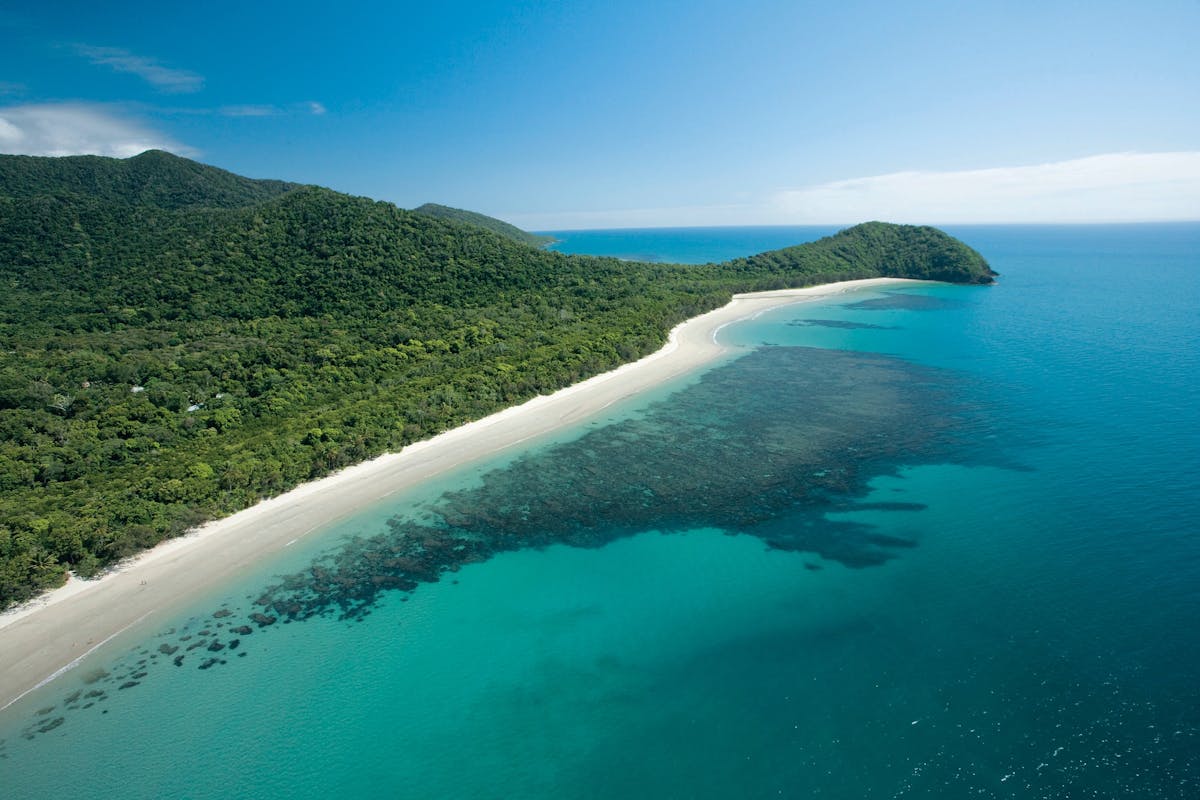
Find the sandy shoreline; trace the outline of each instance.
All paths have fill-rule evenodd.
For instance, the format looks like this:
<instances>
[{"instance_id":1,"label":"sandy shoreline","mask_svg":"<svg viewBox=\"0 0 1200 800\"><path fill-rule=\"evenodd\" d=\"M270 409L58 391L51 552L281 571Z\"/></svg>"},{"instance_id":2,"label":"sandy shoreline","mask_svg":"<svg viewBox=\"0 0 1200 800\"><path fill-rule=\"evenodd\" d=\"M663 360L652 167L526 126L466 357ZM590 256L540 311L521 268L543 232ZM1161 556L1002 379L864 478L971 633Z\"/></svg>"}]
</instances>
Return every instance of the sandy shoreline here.
<instances>
[{"instance_id":1,"label":"sandy shoreline","mask_svg":"<svg viewBox=\"0 0 1200 800\"><path fill-rule=\"evenodd\" d=\"M207 524L185 536L165 542L98 579L87 581L75 579L27 604L0 615L0 710L71 668L120 633L186 602L189 598L301 538L395 492L600 412L611 404L711 362L726 350L717 343L717 333L726 325L783 305L852 291L914 281L880 278L737 296L730 304L676 326L664 348L638 361L437 436L297 488L231 516Z\"/></svg>"}]
</instances>

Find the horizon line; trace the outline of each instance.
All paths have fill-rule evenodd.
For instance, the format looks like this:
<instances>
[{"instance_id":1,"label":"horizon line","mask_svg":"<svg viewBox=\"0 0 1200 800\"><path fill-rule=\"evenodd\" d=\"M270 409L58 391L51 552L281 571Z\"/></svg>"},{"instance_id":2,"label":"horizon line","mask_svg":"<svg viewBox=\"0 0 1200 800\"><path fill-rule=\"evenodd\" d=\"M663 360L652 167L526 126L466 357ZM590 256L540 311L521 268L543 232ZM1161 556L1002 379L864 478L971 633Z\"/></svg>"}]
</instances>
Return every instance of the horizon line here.
<instances>
[{"instance_id":1,"label":"horizon line","mask_svg":"<svg viewBox=\"0 0 1200 800\"><path fill-rule=\"evenodd\" d=\"M1040 227L1142 225L1179 225L1200 224L1200 218L1188 219L1106 220L1084 221L1041 221L892 223L886 220L864 220L856 222L834 223L777 223L710 225L671 225L562 228L533 228L525 229L528 233L541 234L576 232L629 230L665 230L763 228L833 228L844 229L875 221L899 225L910 225L920 227L956 227L967 226L990 227Z\"/></svg>"}]
</instances>

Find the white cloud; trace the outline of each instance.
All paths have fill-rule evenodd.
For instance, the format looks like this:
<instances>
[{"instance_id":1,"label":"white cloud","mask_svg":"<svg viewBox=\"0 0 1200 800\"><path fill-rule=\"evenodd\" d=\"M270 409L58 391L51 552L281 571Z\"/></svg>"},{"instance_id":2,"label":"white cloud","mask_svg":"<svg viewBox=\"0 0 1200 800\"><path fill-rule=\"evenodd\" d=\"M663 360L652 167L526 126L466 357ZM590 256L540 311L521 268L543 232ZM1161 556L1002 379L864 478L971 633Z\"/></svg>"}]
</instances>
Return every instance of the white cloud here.
<instances>
[{"instance_id":1,"label":"white cloud","mask_svg":"<svg viewBox=\"0 0 1200 800\"><path fill-rule=\"evenodd\" d=\"M261 117L297 114L324 115L328 112L323 104L315 101L300 102L282 106L267 104L247 104L224 106L218 109L217 113L223 116L236 117ZM203 110L190 110L189 113L204 113Z\"/></svg>"},{"instance_id":2,"label":"white cloud","mask_svg":"<svg viewBox=\"0 0 1200 800\"><path fill-rule=\"evenodd\" d=\"M155 59L136 55L122 48L98 47L80 44L75 46L76 52L87 58L94 64L107 66L118 72L133 74L145 80L163 91L175 93L196 92L203 88L204 78L193 72L165 67L158 63Z\"/></svg>"},{"instance_id":3,"label":"white cloud","mask_svg":"<svg viewBox=\"0 0 1200 800\"><path fill-rule=\"evenodd\" d=\"M909 171L833 182L779 192L769 203L769 215L773 220L801 224L845 223L876 219L898 222L941 223L1002 223L1162 221L1200 219L1200 152L1171 152L1167 153L1116 153L1038 165L943 172Z\"/></svg>"},{"instance_id":4,"label":"white cloud","mask_svg":"<svg viewBox=\"0 0 1200 800\"><path fill-rule=\"evenodd\" d=\"M149 111L161 115L200 116L220 116L234 118L259 118L304 115L322 115L326 113L324 106L315 102L307 101L282 105L266 103L231 104L218 107L183 107L141 106Z\"/></svg>"},{"instance_id":5,"label":"white cloud","mask_svg":"<svg viewBox=\"0 0 1200 800\"><path fill-rule=\"evenodd\" d=\"M90 154L125 158L152 149L166 150L181 155L196 155L194 150L103 106L72 103L0 107L0 153L51 156Z\"/></svg>"},{"instance_id":6,"label":"white cloud","mask_svg":"<svg viewBox=\"0 0 1200 800\"><path fill-rule=\"evenodd\" d=\"M533 231L633 227L752 225L844 225L870 220L923 224L976 223L1086 223L1200 220L1200 151L1156 153L1115 153L1038 165L951 171L905 171L782 190L742 204L588 211L511 214L504 218Z\"/></svg>"}]
</instances>

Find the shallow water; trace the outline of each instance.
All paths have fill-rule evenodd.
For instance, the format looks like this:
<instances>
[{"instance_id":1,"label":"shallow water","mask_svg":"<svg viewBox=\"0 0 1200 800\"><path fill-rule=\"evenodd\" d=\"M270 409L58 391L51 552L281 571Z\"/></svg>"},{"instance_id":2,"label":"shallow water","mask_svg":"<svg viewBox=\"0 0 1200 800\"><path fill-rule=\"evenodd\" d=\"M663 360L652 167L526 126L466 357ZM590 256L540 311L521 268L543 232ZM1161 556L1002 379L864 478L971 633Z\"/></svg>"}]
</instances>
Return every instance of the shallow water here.
<instances>
[{"instance_id":1,"label":"shallow water","mask_svg":"<svg viewBox=\"0 0 1200 800\"><path fill-rule=\"evenodd\" d=\"M1200 545L1197 541L1200 343L1200 225L953 229L1002 272L998 287L913 287L787 307L722 331L745 355L533 447L449 477L363 514L248 577L217 589L178 618L128 633L66 676L0 714L0 782L5 796L246 797L779 796L1194 797L1200 774Z\"/></svg>"}]
</instances>

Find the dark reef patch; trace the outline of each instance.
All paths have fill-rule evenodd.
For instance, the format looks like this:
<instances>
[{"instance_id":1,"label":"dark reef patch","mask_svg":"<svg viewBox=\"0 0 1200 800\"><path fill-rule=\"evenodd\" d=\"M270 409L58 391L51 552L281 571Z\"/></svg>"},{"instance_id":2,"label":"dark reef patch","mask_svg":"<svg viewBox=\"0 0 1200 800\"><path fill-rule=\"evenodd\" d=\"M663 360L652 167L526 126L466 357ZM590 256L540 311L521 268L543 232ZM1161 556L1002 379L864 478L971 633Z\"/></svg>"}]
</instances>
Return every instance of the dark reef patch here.
<instances>
[{"instance_id":1,"label":"dark reef patch","mask_svg":"<svg viewBox=\"0 0 1200 800\"><path fill-rule=\"evenodd\" d=\"M920 503L893 501L889 502L870 502L850 503L838 506L829 510L839 513L844 513L864 511L920 511L926 509L927 505Z\"/></svg>"},{"instance_id":2,"label":"dark reef patch","mask_svg":"<svg viewBox=\"0 0 1200 800\"><path fill-rule=\"evenodd\" d=\"M798 327L823 327L853 330L861 329L882 330L895 330L897 326L891 326L832 319L798 319L787 322L787 326Z\"/></svg>"},{"instance_id":3,"label":"dark reef patch","mask_svg":"<svg viewBox=\"0 0 1200 800\"><path fill-rule=\"evenodd\" d=\"M978 434L986 419L963 402L959 376L881 355L795 347L768 347L708 372L698 381L632 418L594 429L575 440L538 449L482 476L480 485L446 494L418 515L392 518L387 531L353 538L317 560L308 570L285 577L254 602L285 621L328 615L361 620L387 591L408 592L468 563L482 561L499 552L561 544L598 548L617 538L649 530L671 532L704 527L757 536L773 549L809 552L853 568L881 565L916 542L878 533L871 524L827 518L830 512L921 510L916 503L860 503L870 479L905 464L966 460L964 443Z\"/></svg>"},{"instance_id":4,"label":"dark reef patch","mask_svg":"<svg viewBox=\"0 0 1200 800\"><path fill-rule=\"evenodd\" d=\"M881 297L872 298L843 305L843 308L854 310L894 310L917 311L935 311L961 307L961 301L948 298L924 294L897 292L887 292Z\"/></svg>"},{"instance_id":5,"label":"dark reef patch","mask_svg":"<svg viewBox=\"0 0 1200 800\"><path fill-rule=\"evenodd\" d=\"M101 668L95 668L83 674L82 681L86 684L93 684L108 677L109 673L105 670Z\"/></svg>"}]
</instances>

